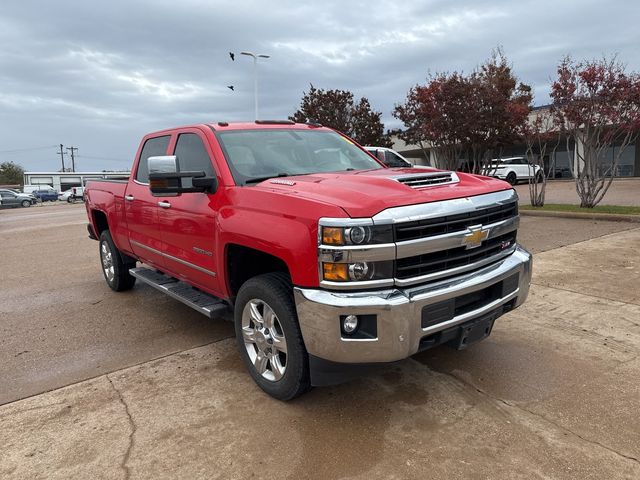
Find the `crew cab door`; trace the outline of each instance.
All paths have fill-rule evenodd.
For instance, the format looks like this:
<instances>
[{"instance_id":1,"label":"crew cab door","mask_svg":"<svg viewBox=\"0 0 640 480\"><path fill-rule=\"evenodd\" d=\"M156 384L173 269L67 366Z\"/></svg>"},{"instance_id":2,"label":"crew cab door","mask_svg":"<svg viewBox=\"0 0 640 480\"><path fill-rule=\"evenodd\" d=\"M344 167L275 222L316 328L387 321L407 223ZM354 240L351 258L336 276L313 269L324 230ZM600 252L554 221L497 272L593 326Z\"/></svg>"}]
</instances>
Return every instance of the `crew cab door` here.
<instances>
[{"instance_id":1,"label":"crew cab door","mask_svg":"<svg viewBox=\"0 0 640 480\"><path fill-rule=\"evenodd\" d=\"M141 150L137 164L135 175L128 184L125 194L125 212L130 246L133 253L144 262L153 266L164 267L163 247L158 215L158 202L162 199L152 195L149 186L148 157L166 155L170 143L171 135L165 135L146 139Z\"/></svg>"},{"instance_id":2,"label":"crew cab door","mask_svg":"<svg viewBox=\"0 0 640 480\"><path fill-rule=\"evenodd\" d=\"M159 202L159 221L161 228L164 247L164 260L166 268L178 278L185 278L203 290L216 294L220 294L218 271L215 248L215 230L217 222L217 203L220 195L197 192L193 192L165 197L156 197ZM213 156L207 139L199 129L179 129L172 154L176 156L181 171L204 171L207 177L217 176L212 161Z\"/></svg>"}]
</instances>

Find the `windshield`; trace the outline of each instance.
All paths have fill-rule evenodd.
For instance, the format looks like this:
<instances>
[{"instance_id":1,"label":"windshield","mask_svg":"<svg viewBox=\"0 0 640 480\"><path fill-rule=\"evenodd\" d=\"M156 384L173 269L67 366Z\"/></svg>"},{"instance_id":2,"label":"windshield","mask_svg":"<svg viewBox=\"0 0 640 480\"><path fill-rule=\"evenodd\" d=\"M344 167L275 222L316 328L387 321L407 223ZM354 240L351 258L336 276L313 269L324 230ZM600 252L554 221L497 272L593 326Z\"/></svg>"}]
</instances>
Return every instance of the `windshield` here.
<instances>
[{"instance_id":1,"label":"windshield","mask_svg":"<svg viewBox=\"0 0 640 480\"><path fill-rule=\"evenodd\" d=\"M378 169L383 167L370 156L344 137L334 132L324 130L263 129L216 132L237 185L245 185L273 177L353 170Z\"/></svg>"}]
</instances>

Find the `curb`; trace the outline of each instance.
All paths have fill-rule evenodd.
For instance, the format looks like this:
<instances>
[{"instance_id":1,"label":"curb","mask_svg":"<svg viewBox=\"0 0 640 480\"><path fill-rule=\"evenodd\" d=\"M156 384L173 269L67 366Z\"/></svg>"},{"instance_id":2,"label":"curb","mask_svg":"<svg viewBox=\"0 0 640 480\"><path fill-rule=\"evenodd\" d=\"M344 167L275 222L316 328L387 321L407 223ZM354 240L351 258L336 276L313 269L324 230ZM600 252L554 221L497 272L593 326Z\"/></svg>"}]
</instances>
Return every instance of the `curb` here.
<instances>
[{"instance_id":1,"label":"curb","mask_svg":"<svg viewBox=\"0 0 640 480\"><path fill-rule=\"evenodd\" d=\"M610 221L636 223L640 223L640 215L617 214L595 213L566 212L556 211L541 211L520 209L519 214L523 216L544 217L563 218L574 219L593 220Z\"/></svg>"}]
</instances>

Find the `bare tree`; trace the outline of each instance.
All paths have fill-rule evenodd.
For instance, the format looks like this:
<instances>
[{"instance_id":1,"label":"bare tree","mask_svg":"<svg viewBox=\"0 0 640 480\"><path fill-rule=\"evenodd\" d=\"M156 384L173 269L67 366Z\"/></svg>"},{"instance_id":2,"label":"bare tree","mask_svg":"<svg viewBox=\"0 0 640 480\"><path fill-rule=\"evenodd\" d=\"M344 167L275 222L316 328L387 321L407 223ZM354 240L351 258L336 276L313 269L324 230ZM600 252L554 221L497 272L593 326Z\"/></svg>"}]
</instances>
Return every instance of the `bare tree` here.
<instances>
[{"instance_id":1,"label":"bare tree","mask_svg":"<svg viewBox=\"0 0 640 480\"><path fill-rule=\"evenodd\" d=\"M561 141L561 130L556 123L554 114L548 109L541 109L534 112L535 118L525 126L523 135L526 147L526 156L531 164L539 166L540 170L536 174L534 166L529 178L529 186L530 202L532 206L540 207L544 206L547 180L553 173L555 169L555 153ZM544 159L548 157L551 161L546 172Z\"/></svg>"},{"instance_id":2,"label":"bare tree","mask_svg":"<svg viewBox=\"0 0 640 480\"><path fill-rule=\"evenodd\" d=\"M552 86L553 109L557 122L566 133L567 151L572 154L574 161L569 163L576 183L576 189L581 202L581 207L592 208L602 200L616 175L619 161L626 147L637 139L640 128L640 76L637 72L626 73L626 67L615 58L579 62L575 62L569 57L565 57L557 69L558 77ZM608 151L613 146L617 147L610 166L605 160Z\"/></svg>"}]
</instances>

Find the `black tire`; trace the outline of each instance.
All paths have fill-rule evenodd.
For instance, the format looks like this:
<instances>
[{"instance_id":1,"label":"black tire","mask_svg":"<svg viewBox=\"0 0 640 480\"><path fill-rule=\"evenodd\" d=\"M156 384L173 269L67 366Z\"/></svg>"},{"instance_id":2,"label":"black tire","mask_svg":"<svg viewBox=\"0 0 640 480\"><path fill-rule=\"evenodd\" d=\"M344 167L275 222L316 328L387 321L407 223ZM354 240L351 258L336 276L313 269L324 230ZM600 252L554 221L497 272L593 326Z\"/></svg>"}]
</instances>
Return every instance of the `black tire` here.
<instances>
[{"instance_id":1,"label":"black tire","mask_svg":"<svg viewBox=\"0 0 640 480\"><path fill-rule=\"evenodd\" d=\"M109 287L113 290L118 292L129 290L135 285L136 278L129 274L129 270L135 266L135 260L121 253L116 247L110 234L109 230L105 230L100 234L99 251L103 275ZM112 273L107 267L107 263L113 267Z\"/></svg>"},{"instance_id":2,"label":"black tire","mask_svg":"<svg viewBox=\"0 0 640 480\"><path fill-rule=\"evenodd\" d=\"M73 198L69 196L68 198L67 196L67 201L68 203L72 203L74 202Z\"/></svg>"},{"instance_id":3,"label":"black tire","mask_svg":"<svg viewBox=\"0 0 640 480\"><path fill-rule=\"evenodd\" d=\"M23 200L21 203L21 206L25 208L31 206L31 201L27 200Z\"/></svg>"},{"instance_id":4,"label":"black tire","mask_svg":"<svg viewBox=\"0 0 640 480\"><path fill-rule=\"evenodd\" d=\"M310 381L308 354L304 345L295 307L291 282L288 276L282 273L275 272L257 276L250 279L242 285L236 298L234 315L236 338L241 357L253 379L263 391L275 398L284 401L290 400L306 392L311 388ZM276 316L276 320L282 331L277 334L283 335L286 340L286 367L281 378L277 380L265 378L258 370L249 356L249 348L254 347L250 344L245 344L242 325L245 307L250 308L249 303L255 300L261 301L273 310ZM277 354L274 343L270 342L270 349ZM264 363L273 370L273 366L270 361ZM258 352L257 343L254 351Z\"/></svg>"},{"instance_id":5,"label":"black tire","mask_svg":"<svg viewBox=\"0 0 640 480\"><path fill-rule=\"evenodd\" d=\"M506 180L509 184L514 185L517 183L517 175L513 172L511 172L507 175Z\"/></svg>"}]
</instances>

